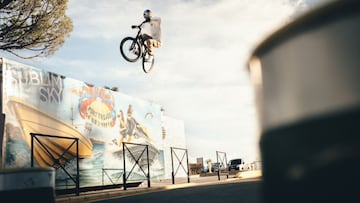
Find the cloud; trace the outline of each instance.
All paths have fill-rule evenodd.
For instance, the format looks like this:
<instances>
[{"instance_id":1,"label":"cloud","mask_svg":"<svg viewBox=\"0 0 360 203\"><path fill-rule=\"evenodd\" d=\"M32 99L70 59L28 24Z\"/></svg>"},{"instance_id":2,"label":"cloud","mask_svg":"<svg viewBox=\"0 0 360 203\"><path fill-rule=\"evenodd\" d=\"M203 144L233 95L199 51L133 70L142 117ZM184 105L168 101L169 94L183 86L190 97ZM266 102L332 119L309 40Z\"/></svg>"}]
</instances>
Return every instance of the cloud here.
<instances>
[{"instance_id":1,"label":"cloud","mask_svg":"<svg viewBox=\"0 0 360 203\"><path fill-rule=\"evenodd\" d=\"M186 0L175 0L171 1L155 0L151 1L115 0L100 1L92 0L75 0L69 2L67 14L73 19L74 31L61 49L52 57L31 62L36 67L40 67L69 77L103 86L117 86L121 92L138 98L155 102L163 106L167 116L183 120L185 124L186 138L191 156L195 157L215 155L216 150L226 150L230 157L254 159L258 156L258 133L252 86L246 68L247 61L255 47L272 32L301 13L326 1L294 0ZM162 47L155 50L155 68L150 74L143 74L140 62L130 63L121 58L118 47L121 39L126 36L135 36L136 31L131 29L131 24L139 24L142 20L142 13L145 8L149 8L162 19Z\"/></svg>"}]
</instances>

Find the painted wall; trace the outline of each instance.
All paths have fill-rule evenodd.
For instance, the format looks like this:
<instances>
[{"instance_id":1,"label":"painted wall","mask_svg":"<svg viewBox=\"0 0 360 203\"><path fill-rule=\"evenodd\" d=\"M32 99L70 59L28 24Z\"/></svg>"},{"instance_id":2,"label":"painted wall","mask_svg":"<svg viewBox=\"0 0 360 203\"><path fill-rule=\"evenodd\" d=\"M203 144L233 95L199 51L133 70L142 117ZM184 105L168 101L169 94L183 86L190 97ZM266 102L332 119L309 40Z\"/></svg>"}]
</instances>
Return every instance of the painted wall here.
<instances>
[{"instance_id":1,"label":"painted wall","mask_svg":"<svg viewBox=\"0 0 360 203\"><path fill-rule=\"evenodd\" d=\"M5 168L29 167L31 163L30 153L31 139L30 133L36 133L74 138L79 139L80 175L80 186L86 186L101 185L103 180L108 184L122 181L123 157L123 148L125 149L126 171L130 171L134 165L134 158L139 160L139 165L135 165L130 180L145 178L143 171L146 171L145 164L146 145L148 146L151 174L152 179L164 179L169 168L170 146L180 142L180 147L185 147L184 126L180 121L172 122L169 118L164 121L160 105L139 99L117 92L42 70L3 58L2 65L3 86L2 111L6 116L4 137L2 145L5 153L4 162ZM72 144L74 139L52 138L37 135L34 150L35 165L42 167L56 167L56 188L62 188L73 183L62 168L74 175L76 168L76 147ZM168 137L162 135L162 125L168 125ZM133 144L123 144L124 142Z\"/></svg>"}]
</instances>

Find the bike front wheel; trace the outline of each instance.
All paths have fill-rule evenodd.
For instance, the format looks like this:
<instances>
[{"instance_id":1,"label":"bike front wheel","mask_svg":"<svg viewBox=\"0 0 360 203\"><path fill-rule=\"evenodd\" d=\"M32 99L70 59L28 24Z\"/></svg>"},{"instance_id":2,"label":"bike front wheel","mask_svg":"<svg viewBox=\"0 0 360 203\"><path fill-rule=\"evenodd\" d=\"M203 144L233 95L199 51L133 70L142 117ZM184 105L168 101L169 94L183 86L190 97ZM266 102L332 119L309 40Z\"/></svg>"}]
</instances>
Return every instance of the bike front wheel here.
<instances>
[{"instance_id":1,"label":"bike front wheel","mask_svg":"<svg viewBox=\"0 0 360 203\"><path fill-rule=\"evenodd\" d=\"M125 60L130 61L128 62L133 62L137 61L140 57L142 53L141 52L141 48L140 44L135 38L131 37L126 37L121 41L120 46L120 50L121 54Z\"/></svg>"}]
</instances>

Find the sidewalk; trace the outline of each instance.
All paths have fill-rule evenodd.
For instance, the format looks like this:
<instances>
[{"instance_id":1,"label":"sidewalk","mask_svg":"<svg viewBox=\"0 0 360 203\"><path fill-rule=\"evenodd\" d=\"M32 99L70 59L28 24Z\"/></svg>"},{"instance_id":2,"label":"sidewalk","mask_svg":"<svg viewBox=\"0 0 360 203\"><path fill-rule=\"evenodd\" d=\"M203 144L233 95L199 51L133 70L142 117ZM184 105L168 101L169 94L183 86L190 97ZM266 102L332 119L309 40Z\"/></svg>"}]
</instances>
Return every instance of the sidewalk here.
<instances>
[{"instance_id":1,"label":"sidewalk","mask_svg":"<svg viewBox=\"0 0 360 203\"><path fill-rule=\"evenodd\" d=\"M230 175L227 179L226 176L221 176L219 181L217 175L213 176L209 176L201 177L198 175L190 176L190 183L187 182L187 178L175 178L175 184L172 184L172 179L160 180L152 180L150 189L147 186L147 182L142 183L139 187L133 188L127 188L127 190L123 190L123 188L95 191L80 193L79 197L74 194L57 196L56 199L56 203L77 203L90 202L117 197L143 193L153 192L158 191L172 189L190 187L205 185L218 184L223 184L235 181L248 181L248 179L261 178L261 171L249 171L245 172L240 172L234 175Z\"/></svg>"}]
</instances>

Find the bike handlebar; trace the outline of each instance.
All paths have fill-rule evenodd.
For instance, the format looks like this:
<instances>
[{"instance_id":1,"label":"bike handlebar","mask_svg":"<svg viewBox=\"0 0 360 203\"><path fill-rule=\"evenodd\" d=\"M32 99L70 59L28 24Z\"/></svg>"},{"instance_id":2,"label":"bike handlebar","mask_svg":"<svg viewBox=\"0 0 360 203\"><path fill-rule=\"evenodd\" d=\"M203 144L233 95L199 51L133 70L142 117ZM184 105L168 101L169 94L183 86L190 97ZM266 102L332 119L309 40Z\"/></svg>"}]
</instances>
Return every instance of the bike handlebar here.
<instances>
[{"instance_id":1,"label":"bike handlebar","mask_svg":"<svg viewBox=\"0 0 360 203\"><path fill-rule=\"evenodd\" d=\"M139 28L140 29L143 24L147 22L146 20L144 21L139 25L132 25L131 27L132 29Z\"/></svg>"}]
</instances>

